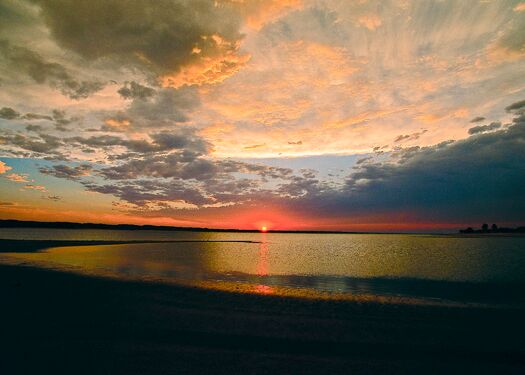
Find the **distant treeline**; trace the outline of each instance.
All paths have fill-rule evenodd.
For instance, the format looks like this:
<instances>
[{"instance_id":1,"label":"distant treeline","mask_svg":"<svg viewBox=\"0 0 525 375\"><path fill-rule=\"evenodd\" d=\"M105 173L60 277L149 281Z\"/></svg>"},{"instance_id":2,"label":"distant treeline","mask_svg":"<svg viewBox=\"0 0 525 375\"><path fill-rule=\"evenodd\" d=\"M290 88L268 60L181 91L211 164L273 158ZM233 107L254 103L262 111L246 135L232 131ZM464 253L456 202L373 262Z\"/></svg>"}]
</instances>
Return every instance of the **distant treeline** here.
<instances>
[{"instance_id":1,"label":"distant treeline","mask_svg":"<svg viewBox=\"0 0 525 375\"><path fill-rule=\"evenodd\" d=\"M511 228L499 227L495 224L493 224L489 228L489 225L485 223L486 224L482 224L481 229L474 229L471 227L464 229L458 231L461 233L467 234L472 233L525 233L525 228L524 226L515 228Z\"/></svg>"},{"instance_id":2,"label":"distant treeline","mask_svg":"<svg viewBox=\"0 0 525 375\"><path fill-rule=\"evenodd\" d=\"M223 229L216 229L192 227L159 226L153 225L114 224L86 223L62 222L48 222L30 221L8 220L0 220L0 228L44 228L67 229L89 229L124 230L150 230L173 231L190 231L201 232L205 231L224 232L258 232L255 230Z\"/></svg>"},{"instance_id":3,"label":"distant treeline","mask_svg":"<svg viewBox=\"0 0 525 375\"><path fill-rule=\"evenodd\" d=\"M83 223L65 222L48 222L30 221L8 220L0 220L0 228L41 228L64 229L94 229L117 230L146 230L169 231L211 232L232 232L237 233L241 232L254 233L259 232L259 230L227 229L219 229L192 227L159 226L153 225L114 224ZM365 233L363 232L324 231L270 231L268 232L289 233L337 234L340 233Z\"/></svg>"}]
</instances>

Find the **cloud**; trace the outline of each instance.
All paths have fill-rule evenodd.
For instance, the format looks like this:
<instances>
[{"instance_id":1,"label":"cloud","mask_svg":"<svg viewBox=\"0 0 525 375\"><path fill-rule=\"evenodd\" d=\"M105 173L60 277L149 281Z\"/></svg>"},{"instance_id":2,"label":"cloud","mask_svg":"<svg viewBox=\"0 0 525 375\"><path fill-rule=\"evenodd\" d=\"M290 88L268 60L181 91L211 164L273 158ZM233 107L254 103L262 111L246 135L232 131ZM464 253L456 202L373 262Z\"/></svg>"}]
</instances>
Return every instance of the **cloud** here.
<instances>
[{"instance_id":1,"label":"cloud","mask_svg":"<svg viewBox=\"0 0 525 375\"><path fill-rule=\"evenodd\" d=\"M17 112L11 108L7 107L4 107L0 109L0 118L10 120L16 119L20 117L20 113Z\"/></svg>"},{"instance_id":2,"label":"cloud","mask_svg":"<svg viewBox=\"0 0 525 375\"><path fill-rule=\"evenodd\" d=\"M37 137L28 136L20 134L6 134L4 135L0 135L0 142L6 145L12 146L26 150L35 152L40 154L55 155L59 155L58 149L63 146L63 142L57 137L46 134L41 134Z\"/></svg>"},{"instance_id":3,"label":"cloud","mask_svg":"<svg viewBox=\"0 0 525 375\"><path fill-rule=\"evenodd\" d=\"M5 176L8 180L19 183L26 183L30 181L27 179L27 175L22 175L14 173L12 173Z\"/></svg>"},{"instance_id":4,"label":"cloud","mask_svg":"<svg viewBox=\"0 0 525 375\"><path fill-rule=\"evenodd\" d=\"M356 161L356 165L359 165L367 162L374 159L372 158L374 157L370 156L368 157L361 158Z\"/></svg>"},{"instance_id":5,"label":"cloud","mask_svg":"<svg viewBox=\"0 0 525 375\"><path fill-rule=\"evenodd\" d=\"M39 125L35 125L31 124L29 125L28 125L24 128L29 132L38 132L42 131L43 127Z\"/></svg>"},{"instance_id":6,"label":"cloud","mask_svg":"<svg viewBox=\"0 0 525 375\"><path fill-rule=\"evenodd\" d=\"M197 154L207 154L211 145L195 133L195 129L187 127L188 128L178 128L171 131L166 131L150 134L151 141L143 139L125 139L119 136L107 135L94 136L86 138L78 136L66 139L70 143L78 143L87 146L109 149L115 146L121 146L132 152L145 153L151 153L178 150L184 150L185 152Z\"/></svg>"},{"instance_id":7,"label":"cloud","mask_svg":"<svg viewBox=\"0 0 525 375\"><path fill-rule=\"evenodd\" d=\"M468 132L470 135L482 133L487 132L494 130L495 130L501 127L501 123L499 122L492 122L491 124L482 126L476 126L469 129Z\"/></svg>"},{"instance_id":8,"label":"cloud","mask_svg":"<svg viewBox=\"0 0 525 375\"><path fill-rule=\"evenodd\" d=\"M67 130L66 126L72 123L76 122L80 120L80 118L76 117L67 118L65 113L67 112L55 109L52 112L52 120L54 121L56 129L60 131L65 131Z\"/></svg>"},{"instance_id":9,"label":"cloud","mask_svg":"<svg viewBox=\"0 0 525 375\"><path fill-rule=\"evenodd\" d=\"M483 117L479 116L474 118L469 122L474 123L480 122L486 119L485 118L485 117Z\"/></svg>"},{"instance_id":10,"label":"cloud","mask_svg":"<svg viewBox=\"0 0 525 375\"><path fill-rule=\"evenodd\" d=\"M422 131L413 133L408 135L401 135L397 136L394 140L395 143L397 143L408 140L415 140L419 139L421 135L425 134L428 130L424 129Z\"/></svg>"},{"instance_id":11,"label":"cloud","mask_svg":"<svg viewBox=\"0 0 525 375\"><path fill-rule=\"evenodd\" d=\"M382 213L406 212L420 219L441 221L446 220L455 220L459 221L488 218L505 221L523 220L522 212L525 208L525 199L521 188L525 183L525 176L522 172L525 168L525 115L515 117L513 124L502 130L474 136L461 141L449 142L427 147L418 147L402 150L397 162L392 161L364 164L349 176L344 192L338 193L331 209L345 210L346 214Z\"/></svg>"},{"instance_id":12,"label":"cloud","mask_svg":"<svg viewBox=\"0 0 525 375\"><path fill-rule=\"evenodd\" d=\"M161 181L135 180L137 181L129 181L118 184L97 185L93 184L84 184L88 190L104 194L109 194L119 198L123 201L130 203L136 206L145 208L158 209L160 203L173 202L185 203L195 205L202 205L214 202L213 200L207 197L197 188L189 184L178 181L165 182Z\"/></svg>"},{"instance_id":13,"label":"cloud","mask_svg":"<svg viewBox=\"0 0 525 375\"><path fill-rule=\"evenodd\" d=\"M523 3L519 3L512 9L516 12L521 12L525 11L525 3L521 2Z\"/></svg>"},{"instance_id":14,"label":"cloud","mask_svg":"<svg viewBox=\"0 0 525 375\"><path fill-rule=\"evenodd\" d=\"M177 153L172 153L168 155L157 155L145 156L129 160L123 164L107 167L100 170L100 175L111 180L128 180L137 179L143 177L166 178L193 179L204 180L216 174L216 167L214 163L204 159L200 159L197 154L186 151L182 151Z\"/></svg>"},{"instance_id":15,"label":"cloud","mask_svg":"<svg viewBox=\"0 0 525 375\"><path fill-rule=\"evenodd\" d=\"M149 98L155 95L156 91L149 87L141 85L134 81L126 82L124 86L117 91L125 99L139 99L144 100Z\"/></svg>"},{"instance_id":16,"label":"cloud","mask_svg":"<svg viewBox=\"0 0 525 375\"><path fill-rule=\"evenodd\" d=\"M523 109L525 109L525 100L521 100L521 101L516 102L504 108L508 112L520 111Z\"/></svg>"},{"instance_id":17,"label":"cloud","mask_svg":"<svg viewBox=\"0 0 525 375\"><path fill-rule=\"evenodd\" d=\"M62 178L70 180L79 180L80 177L89 176L94 169L88 164L81 164L77 166L73 167L67 165L61 164L59 165L55 165L51 167L43 167L39 169L40 173L48 175L52 175L58 178Z\"/></svg>"},{"instance_id":18,"label":"cloud","mask_svg":"<svg viewBox=\"0 0 525 375\"><path fill-rule=\"evenodd\" d=\"M47 188L45 186L41 185L38 185L28 184L23 187L24 189L40 191L41 192L48 192Z\"/></svg>"},{"instance_id":19,"label":"cloud","mask_svg":"<svg viewBox=\"0 0 525 375\"><path fill-rule=\"evenodd\" d=\"M266 146L266 144L257 144L253 145L245 146L244 149L248 150L252 149L261 148Z\"/></svg>"},{"instance_id":20,"label":"cloud","mask_svg":"<svg viewBox=\"0 0 525 375\"><path fill-rule=\"evenodd\" d=\"M0 161L0 174L3 174L12 169L13 168L9 166L4 163L5 162Z\"/></svg>"},{"instance_id":21,"label":"cloud","mask_svg":"<svg viewBox=\"0 0 525 375\"><path fill-rule=\"evenodd\" d=\"M160 90L151 100L133 100L129 107L123 115L126 118L132 118L137 127L149 127L167 125L171 125L174 123L188 122L188 114L200 104L199 96L196 90L191 88L174 89L170 88Z\"/></svg>"},{"instance_id":22,"label":"cloud","mask_svg":"<svg viewBox=\"0 0 525 375\"><path fill-rule=\"evenodd\" d=\"M51 116L38 114L34 113L26 113L23 117L22 115L22 119L27 120L47 120L52 121L53 119Z\"/></svg>"},{"instance_id":23,"label":"cloud","mask_svg":"<svg viewBox=\"0 0 525 375\"><path fill-rule=\"evenodd\" d=\"M29 77L37 83L42 84L48 84L49 86L58 90L64 95L72 99L84 99L103 88L106 84L96 81L79 81L72 76L65 67L57 63L52 63L47 61L38 54L24 47L17 46L12 44L6 40L0 40L0 64L4 65L8 70L10 74L21 74Z\"/></svg>"},{"instance_id":24,"label":"cloud","mask_svg":"<svg viewBox=\"0 0 525 375\"><path fill-rule=\"evenodd\" d=\"M210 0L141 0L131 1L109 0L85 0L72 3L68 1L34 0L41 8L42 14L55 40L63 47L91 61L104 58L116 60L122 64L136 66L147 69L154 73L164 86L177 87L187 84L199 84L217 80L217 76L227 76L233 73L243 62L238 54L239 44L242 37L239 31L242 20L239 14L231 5Z\"/></svg>"},{"instance_id":25,"label":"cloud","mask_svg":"<svg viewBox=\"0 0 525 375\"><path fill-rule=\"evenodd\" d=\"M500 34L501 36L497 42L496 47L502 50L511 56L523 56L525 53L525 18L520 15L511 22L508 25Z\"/></svg>"},{"instance_id":26,"label":"cloud","mask_svg":"<svg viewBox=\"0 0 525 375\"><path fill-rule=\"evenodd\" d=\"M125 117L121 115L118 115L114 117L105 118L104 123L101 128L102 131L111 132L123 132L127 131L130 127L131 123L131 121Z\"/></svg>"}]
</instances>

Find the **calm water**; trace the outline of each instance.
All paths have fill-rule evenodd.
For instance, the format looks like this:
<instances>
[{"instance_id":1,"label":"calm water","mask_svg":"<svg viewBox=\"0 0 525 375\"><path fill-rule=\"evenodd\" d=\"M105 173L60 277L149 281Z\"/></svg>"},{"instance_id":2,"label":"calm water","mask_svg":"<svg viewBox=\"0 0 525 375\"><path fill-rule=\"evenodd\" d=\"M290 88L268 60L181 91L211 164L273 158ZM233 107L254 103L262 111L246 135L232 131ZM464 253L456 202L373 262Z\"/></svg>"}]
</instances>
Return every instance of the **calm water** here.
<instances>
[{"instance_id":1,"label":"calm water","mask_svg":"<svg viewBox=\"0 0 525 375\"><path fill-rule=\"evenodd\" d=\"M285 290L300 290L315 293L336 293L340 294L413 297L434 300L525 305L525 237L472 238L424 235L389 235L237 233L211 233L139 231L20 229L0 229L0 239L132 240L174 240L191 242L110 245L52 248L36 253L3 254L12 262L32 262L42 266L117 277L172 282L197 285L209 284L226 289L240 289L257 293L281 293Z\"/></svg>"}]
</instances>

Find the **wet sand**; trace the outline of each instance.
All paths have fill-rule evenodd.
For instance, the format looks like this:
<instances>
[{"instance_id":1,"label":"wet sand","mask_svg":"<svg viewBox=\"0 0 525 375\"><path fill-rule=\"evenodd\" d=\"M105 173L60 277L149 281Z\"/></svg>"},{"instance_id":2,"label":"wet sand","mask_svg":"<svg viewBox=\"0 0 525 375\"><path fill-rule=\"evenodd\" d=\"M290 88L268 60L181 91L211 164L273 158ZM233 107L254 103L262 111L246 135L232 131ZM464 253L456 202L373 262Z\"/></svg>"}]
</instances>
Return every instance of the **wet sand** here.
<instances>
[{"instance_id":1,"label":"wet sand","mask_svg":"<svg viewBox=\"0 0 525 375\"><path fill-rule=\"evenodd\" d=\"M318 301L229 293L191 288L94 278L27 267L1 265L0 269L1 317L2 329L0 372L7 374L44 373L138 374L153 373L341 373L461 372L465 371L519 373L525 371L525 353L523 311L515 310L405 306L385 304Z\"/></svg>"},{"instance_id":2,"label":"wet sand","mask_svg":"<svg viewBox=\"0 0 525 375\"><path fill-rule=\"evenodd\" d=\"M24 266L0 265L0 320L2 327L0 346L0 374L52 373L119 374L265 374L288 373L306 374L343 373L523 373L525 369L524 309L432 306L350 301L318 300L234 293L179 286L99 278ZM36 240L32 252L51 244Z\"/></svg>"}]
</instances>

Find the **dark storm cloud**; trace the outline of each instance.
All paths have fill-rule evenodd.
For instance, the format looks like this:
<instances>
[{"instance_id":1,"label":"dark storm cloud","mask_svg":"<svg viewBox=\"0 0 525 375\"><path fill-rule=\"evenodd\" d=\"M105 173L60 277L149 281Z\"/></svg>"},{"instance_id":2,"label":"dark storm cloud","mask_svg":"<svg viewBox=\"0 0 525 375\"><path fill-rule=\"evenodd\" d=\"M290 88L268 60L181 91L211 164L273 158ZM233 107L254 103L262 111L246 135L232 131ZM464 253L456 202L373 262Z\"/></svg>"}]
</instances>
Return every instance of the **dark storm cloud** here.
<instances>
[{"instance_id":1,"label":"dark storm cloud","mask_svg":"<svg viewBox=\"0 0 525 375\"><path fill-rule=\"evenodd\" d=\"M82 0L72 2L68 0L33 0L40 6L42 15L53 36L60 45L90 60L106 57L115 58L124 63L132 63L147 67L159 73L176 72L180 67L211 56L221 55L224 45L208 37L218 34L227 41L233 43L241 39L239 31L241 19L230 7L211 0ZM199 52L194 52L197 47Z\"/></svg>"},{"instance_id":2,"label":"dark storm cloud","mask_svg":"<svg viewBox=\"0 0 525 375\"><path fill-rule=\"evenodd\" d=\"M435 146L399 151L399 162L372 163L363 165L349 177L345 191L332 196L333 201L325 207L335 211L350 213L363 213L408 212L413 215L440 220L458 220L489 217L499 220L522 220L525 209L525 197L522 190L525 182L525 115L515 117L512 125L500 131L477 135L461 141L443 143Z\"/></svg>"},{"instance_id":3,"label":"dark storm cloud","mask_svg":"<svg viewBox=\"0 0 525 375\"><path fill-rule=\"evenodd\" d=\"M0 40L0 64L11 74L19 74L27 76L39 84L46 84L58 90L64 95L72 99L81 99L86 98L104 87L103 83L96 81L79 81L72 76L65 67L57 63L48 62L38 54L24 47L17 46L12 44L6 40Z\"/></svg>"},{"instance_id":4,"label":"dark storm cloud","mask_svg":"<svg viewBox=\"0 0 525 375\"><path fill-rule=\"evenodd\" d=\"M10 120L16 119L20 117L20 113L9 107L4 107L0 109L0 118Z\"/></svg>"},{"instance_id":5,"label":"dark storm cloud","mask_svg":"<svg viewBox=\"0 0 525 375\"><path fill-rule=\"evenodd\" d=\"M501 127L501 123L499 122L492 122L492 123L488 125L478 126L473 127L468 130L468 133L472 135L475 134L487 132L494 130L495 130Z\"/></svg>"},{"instance_id":6,"label":"dark storm cloud","mask_svg":"<svg viewBox=\"0 0 525 375\"><path fill-rule=\"evenodd\" d=\"M155 95L156 91L149 87L141 85L133 81L129 82L126 82L124 86L117 91L125 99L139 99L144 100L149 98Z\"/></svg>"}]
</instances>

